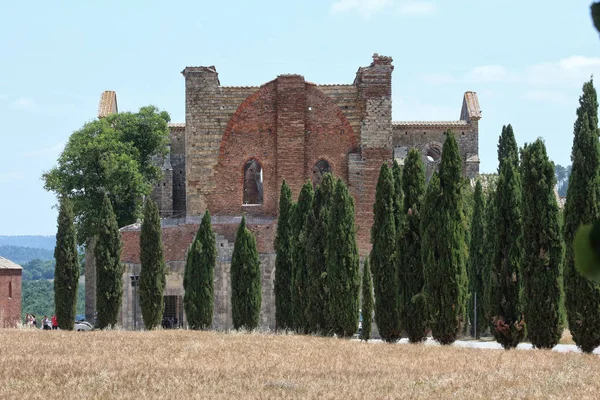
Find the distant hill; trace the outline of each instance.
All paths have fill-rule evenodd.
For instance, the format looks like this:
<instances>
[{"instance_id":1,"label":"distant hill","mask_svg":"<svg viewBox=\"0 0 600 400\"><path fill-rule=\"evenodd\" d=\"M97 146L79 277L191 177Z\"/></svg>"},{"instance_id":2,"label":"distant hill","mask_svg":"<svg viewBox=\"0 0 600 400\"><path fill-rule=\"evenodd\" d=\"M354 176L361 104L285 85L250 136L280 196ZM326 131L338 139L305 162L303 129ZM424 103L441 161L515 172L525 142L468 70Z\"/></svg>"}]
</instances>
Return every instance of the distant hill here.
<instances>
[{"instance_id":1,"label":"distant hill","mask_svg":"<svg viewBox=\"0 0 600 400\"><path fill-rule=\"evenodd\" d=\"M0 236L0 246L14 246L36 248L50 250L54 250L56 240L54 236L45 236L26 235L22 236Z\"/></svg>"},{"instance_id":2,"label":"distant hill","mask_svg":"<svg viewBox=\"0 0 600 400\"><path fill-rule=\"evenodd\" d=\"M0 245L0 256L8 259L18 264L22 265L36 259L44 261L53 260L54 256L54 249L50 250L42 248L37 248L17 246L7 245Z\"/></svg>"}]
</instances>

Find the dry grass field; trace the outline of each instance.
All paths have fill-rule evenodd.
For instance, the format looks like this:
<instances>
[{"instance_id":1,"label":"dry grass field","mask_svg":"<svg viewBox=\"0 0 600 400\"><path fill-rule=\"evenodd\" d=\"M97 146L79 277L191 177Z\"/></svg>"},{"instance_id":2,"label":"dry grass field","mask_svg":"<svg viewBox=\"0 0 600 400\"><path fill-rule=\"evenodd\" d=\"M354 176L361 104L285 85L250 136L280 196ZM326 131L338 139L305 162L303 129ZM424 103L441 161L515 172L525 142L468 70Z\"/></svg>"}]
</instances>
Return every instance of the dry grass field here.
<instances>
[{"instance_id":1,"label":"dry grass field","mask_svg":"<svg viewBox=\"0 0 600 400\"><path fill-rule=\"evenodd\" d=\"M106 398L136 399L147 398L174 399L200 398L207 399L298 398L329 399L448 399L528 399L532 398L595 399L600 398L600 357L574 353L563 354L549 351L485 350L416 345L394 345L302 336L180 331L132 332L68 332L23 330L0 330L0 399L51 398L57 399Z\"/></svg>"}]
</instances>

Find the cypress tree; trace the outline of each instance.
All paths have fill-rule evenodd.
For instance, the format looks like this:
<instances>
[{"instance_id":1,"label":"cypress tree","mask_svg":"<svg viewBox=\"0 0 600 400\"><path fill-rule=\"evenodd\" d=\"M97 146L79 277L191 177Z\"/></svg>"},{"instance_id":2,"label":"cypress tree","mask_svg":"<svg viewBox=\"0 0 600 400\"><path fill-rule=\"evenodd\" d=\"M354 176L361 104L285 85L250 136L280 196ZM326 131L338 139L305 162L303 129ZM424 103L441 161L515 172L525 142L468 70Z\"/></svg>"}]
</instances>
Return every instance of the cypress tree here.
<instances>
[{"instance_id":1,"label":"cypress tree","mask_svg":"<svg viewBox=\"0 0 600 400\"><path fill-rule=\"evenodd\" d=\"M592 352L600 343L600 286L581 276L575 268L572 244L577 230L582 225L592 223L600 217L600 180L599 176L600 160L600 151L598 139L598 104L596 91L592 79L583 85L583 93L580 97L576 121L574 125L574 136L571 156L572 168L567 191L567 197L564 213L564 240L566 244L566 251L564 267L565 300L569 329L576 344L584 352Z\"/></svg>"},{"instance_id":2,"label":"cypress tree","mask_svg":"<svg viewBox=\"0 0 600 400\"><path fill-rule=\"evenodd\" d=\"M209 329L212 325L214 306L214 270L216 263L217 254L216 239L215 234L212 228L210 213L206 209L193 243L188 251L188 255L184 273L184 277L183 284L185 293L184 296L184 307L188 323L191 329Z\"/></svg>"},{"instance_id":3,"label":"cypress tree","mask_svg":"<svg viewBox=\"0 0 600 400\"><path fill-rule=\"evenodd\" d=\"M334 188L334 182L332 174L325 174L320 184L316 189L312 209L307 218L306 261L308 277L307 298L308 296L307 313L308 332L315 333L328 334L328 300L326 258L326 251L328 232L328 220Z\"/></svg>"},{"instance_id":4,"label":"cypress tree","mask_svg":"<svg viewBox=\"0 0 600 400\"><path fill-rule=\"evenodd\" d=\"M96 269L96 297L97 325L99 329L116 326L122 302L123 292L123 276L124 268L120 261L121 249L121 239L116 217L113 211L112 205L107 195L105 193L103 200L97 232L98 236L97 242L94 250Z\"/></svg>"},{"instance_id":5,"label":"cypress tree","mask_svg":"<svg viewBox=\"0 0 600 400\"><path fill-rule=\"evenodd\" d=\"M543 140L538 139L532 145L526 145L522 151L523 189L523 231L524 254L522 272L525 304L524 311L528 336L535 348L552 348L559 342L563 328L562 324L561 305L563 301L563 278L562 273L563 251L559 220L559 210L554 190L556 182L553 164L548 158Z\"/></svg>"},{"instance_id":6,"label":"cypress tree","mask_svg":"<svg viewBox=\"0 0 600 400\"><path fill-rule=\"evenodd\" d=\"M394 224L396 230L396 234L398 234L402 222L403 216L403 198L402 175L402 171L396 159L394 159L392 167L392 177L394 184L393 204Z\"/></svg>"},{"instance_id":7,"label":"cypress tree","mask_svg":"<svg viewBox=\"0 0 600 400\"><path fill-rule=\"evenodd\" d=\"M476 334L476 338L479 338L482 332L486 329L488 324L485 317L484 310L485 289L484 278L484 271L486 263L484 217L485 219L485 202L481 182L477 179L474 195L474 202L471 226L471 240L469 250L468 275L470 297L469 306L467 312L471 318L472 324ZM476 313L476 326L474 316Z\"/></svg>"},{"instance_id":8,"label":"cypress tree","mask_svg":"<svg viewBox=\"0 0 600 400\"><path fill-rule=\"evenodd\" d=\"M261 287L261 273L260 262L256 245L256 239L246 226L246 220L244 215L239 226L236 236L231 264L231 293L232 315L234 329L240 329L253 330L259 326L262 296Z\"/></svg>"},{"instance_id":9,"label":"cypress tree","mask_svg":"<svg viewBox=\"0 0 600 400\"><path fill-rule=\"evenodd\" d=\"M495 252L490 281L490 301L492 320L491 330L497 341L506 349L516 347L523 339L525 331L521 293L522 233L522 185L518 165L518 153L512 127L508 125L503 127L498 147L499 165L500 171L496 193L496 208Z\"/></svg>"},{"instance_id":10,"label":"cypress tree","mask_svg":"<svg viewBox=\"0 0 600 400\"><path fill-rule=\"evenodd\" d=\"M293 269L292 258L292 235L291 212L293 203L291 190L284 179L281 188L279 202L279 207L278 222L275 243L276 259L274 291L275 292L276 322L277 329L289 329L293 327L292 316L292 273Z\"/></svg>"},{"instance_id":11,"label":"cypress tree","mask_svg":"<svg viewBox=\"0 0 600 400\"><path fill-rule=\"evenodd\" d=\"M141 266L139 288L140 306L145 327L149 331L161 325L164 308L163 295L166 282L165 269L161 236L161 229L159 212L155 203L151 198L147 198L144 207L140 238Z\"/></svg>"},{"instance_id":12,"label":"cypress tree","mask_svg":"<svg viewBox=\"0 0 600 400\"><path fill-rule=\"evenodd\" d=\"M368 341L371 337L373 310L373 291L371 271L368 257L366 257L364 262L362 282L362 306L361 310L362 320L362 326L360 334L360 340Z\"/></svg>"},{"instance_id":13,"label":"cypress tree","mask_svg":"<svg viewBox=\"0 0 600 400\"><path fill-rule=\"evenodd\" d=\"M359 258L354 220L354 202L345 184L340 179L336 180L329 221L326 255L327 275L327 284L329 291L329 320L332 332L339 337L348 337L356 333L359 315L359 305L360 283Z\"/></svg>"},{"instance_id":14,"label":"cypress tree","mask_svg":"<svg viewBox=\"0 0 600 400\"><path fill-rule=\"evenodd\" d=\"M406 332L411 343L416 343L425 340L427 331L427 312L423 290L424 281L423 272L423 265L421 257L421 239L420 222L421 204L425 189L425 170L420 153L415 149L411 149L405 161L402 179L402 190L404 195L402 212L404 219L399 230L399 242L397 248L398 254L397 258L398 262L399 282L401 305L401 324Z\"/></svg>"},{"instance_id":15,"label":"cypress tree","mask_svg":"<svg viewBox=\"0 0 600 400\"><path fill-rule=\"evenodd\" d=\"M466 315L467 286L466 267L465 263L467 251L465 241L462 188L463 184L461 175L462 163L456 140L452 132L448 130L443 148L439 174L439 193L435 192L435 185L427 200L428 206L437 203L438 207L428 210L428 214L432 214L433 220L426 224L427 240L423 239L423 246L426 256L423 261L425 265L425 281L429 311L432 319L431 324L433 338L441 344L450 344L454 342L463 326Z\"/></svg>"},{"instance_id":16,"label":"cypress tree","mask_svg":"<svg viewBox=\"0 0 600 400\"><path fill-rule=\"evenodd\" d=\"M395 342L401 337L400 316L400 303L398 281L398 264L395 259L396 232L394 211L395 207L394 182L392 174L387 164L383 163L380 169L373 208L374 220L371 231L371 237L372 249L370 257L373 272L375 295L375 318L378 330L382 338L388 342Z\"/></svg>"},{"instance_id":17,"label":"cypress tree","mask_svg":"<svg viewBox=\"0 0 600 400\"><path fill-rule=\"evenodd\" d=\"M314 193L311 182L306 182L303 186L299 195L298 202L292 217L293 237L293 245L292 249L293 255L292 296L292 304L293 322L295 329L299 332L308 333L308 326L306 316L308 305L307 286L308 288L308 274L306 260L306 241L307 235L306 224L308 215L312 208Z\"/></svg>"},{"instance_id":18,"label":"cypress tree","mask_svg":"<svg viewBox=\"0 0 600 400\"><path fill-rule=\"evenodd\" d=\"M61 330L73 330L76 312L76 307L78 286L78 282L80 274L76 241L76 235L73 220L74 218L72 205L67 196L61 196L59 200L60 204L54 256L56 263L54 275L54 293L56 314L59 326Z\"/></svg>"},{"instance_id":19,"label":"cypress tree","mask_svg":"<svg viewBox=\"0 0 600 400\"><path fill-rule=\"evenodd\" d=\"M496 193L495 187L490 187L486 197L485 216L486 214L485 227L485 252L484 263L482 273L482 280L484 284L483 293L484 318L487 325L490 326L492 318L491 303L491 299L490 295L491 289L491 272L493 268L495 250L496 214L496 207L495 203Z\"/></svg>"}]
</instances>

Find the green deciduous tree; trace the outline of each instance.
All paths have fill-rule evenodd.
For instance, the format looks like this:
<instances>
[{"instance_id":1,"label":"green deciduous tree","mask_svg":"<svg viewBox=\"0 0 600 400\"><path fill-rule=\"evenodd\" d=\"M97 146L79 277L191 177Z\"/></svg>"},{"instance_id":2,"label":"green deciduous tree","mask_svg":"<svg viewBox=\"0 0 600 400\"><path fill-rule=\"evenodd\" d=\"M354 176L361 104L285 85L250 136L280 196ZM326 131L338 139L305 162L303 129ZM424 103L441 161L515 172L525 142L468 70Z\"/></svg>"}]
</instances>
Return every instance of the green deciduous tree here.
<instances>
[{"instance_id":1,"label":"green deciduous tree","mask_svg":"<svg viewBox=\"0 0 600 400\"><path fill-rule=\"evenodd\" d=\"M299 332L308 333L308 325L306 315L308 304L308 297L307 293L308 283L308 273L306 259L306 245L307 233L306 226L307 218L312 209L314 193L311 182L306 182L303 186L299 195L297 204L292 217L293 247L293 258L292 295L292 308L294 328Z\"/></svg>"},{"instance_id":2,"label":"green deciduous tree","mask_svg":"<svg viewBox=\"0 0 600 400\"><path fill-rule=\"evenodd\" d=\"M474 193L474 202L471 226L471 240L469 250L468 275L470 298L468 311L477 339L488 326L484 313L484 304L485 292L484 275L483 271L486 265L485 238L485 202L481 182L477 180Z\"/></svg>"},{"instance_id":3,"label":"green deciduous tree","mask_svg":"<svg viewBox=\"0 0 600 400\"><path fill-rule=\"evenodd\" d=\"M354 202L345 184L339 178L335 184L329 221L326 255L327 273L327 286L329 290L329 320L332 332L339 337L348 337L356 333L359 315L360 278L358 249L356 239L356 230L354 222Z\"/></svg>"},{"instance_id":4,"label":"green deciduous tree","mask_svg":"<svg viewBox=\"0 0 600 400\"><path fill-rule=\"evenodd\" d=\"M141 267L139 281L139 290L140 306L145 328L151 330L161 325L164 309L163 294L166 282L165 270L165 266L161 236L161 226L159 212L156 204L151 198L147 198L145 203L140 238L140 251Z\"/></svg>"},{"instance_id":5,"label":"green deciduous tree","mask_svg":"<svg viewBox=\"0 0 600 400\"><path fill-rule=\"evenodd\" d=\"M423 266L421 255L421 233L420 229L422 197L425 191L425 170L420 153L415 149L411 149L405 161L402 179L402 189L404 197L402 212L404 219L399 229L397 251L401 308L401 325L406 332L410 342L414 343L422 341L426 338L428 317L423 290L424 283Z\"/></svg>"},{"instance_id":6,"label":"green deciduous tree","mask_svg":"<svg viewBox=\"0 0 600 400\"><path fill-rule=\"evenodd\" d=\"M496 193L496 204L495 254L491 272L490 299L492 322L491 330L495 338L503 347L507 349L516 347L523 339L525 332L525 325L521 295L522 233L522 184L519 170L518 151L512 127L508 125L503 127L498 146L499 168L499 175Z\"/></svg>"},{"instance_id":7,"label":"green deciduous tree","mask_svg":"<svg viewBox=\"0 0 600 400\"><path fill-rule=\"evenodd\" d=\"M103 197L106 193L110 198L119 227L134 223L141 214L142 205L139 199L149 194L154 184L160 177L160 168L152 163L152 156L165 154L168 137L168 123L170 119L168 113L158 111L154 106L142 107L137 113L118 113L88 123L72 134L58 160L58 165L43 175L45 189L59 194L64 193L72 200L78 240L80 244L86 242L96 234L102 222L101 214Z\"/></svg>"},{"instance_id":8,"label":"green deciduous tree","mask_svg":"<svg viewBox=\"0 0 600 400\"><path fill-rule=\"evenodd\" d=\"M183 283L185 293L184 296L184 306L188 323L191 329L209 329L212 325L214 306L214 272L217 256L216 238L211 223L210 213L206 209L193 243L188 251Z\"/></svg>"},{"instance_id":9,"label":"green deciduous tree","mask_svg":"<svg viewBox=\"0 0 600 400\"><path fill-rule=\"evenodd\" d=\"M559 342L563 329L561 311L561 305L563 301L563 277L562 273L563 249L559 220L559 209L554 190L556 180L553 164L548 158L543 140L539 139L530 145L526 145L522 151L523 191L523 231L524 255L522 267L523 289L525 302L524 313L527 324L528 337L535 348L552 348Z\"/></svg>"},{"instance_id":10,"label":"green deciduous tree","mask_svg":"<svg viewBox=\"0 0 600 400\"><path fill-rule=\"evenodd\" d=\"M448 130L444 144L439 173L439 192L437 188L437 177L432 179L425 202L427 209L423 219L431 219L425 222L423 237L423 248L425 268L425 283L428 308L432 319L431 324L433 338L441 344L449 344L454 342L463 326L466 315L467 286L465 230L463 210L462 179L461 175L462 163L457 143L453 133Z\"/></svg>"},{"instance_id":11,"label":"green deciduous tree","mask_svg":"<svg viewBox=\"0 0 600 400\"><path fill-rule=\"evenodd\" d=\"M279 202L278 222L275 243L276 259L274 291L275 293L276 323L277 329L287 330L293 327L292 312L292 280L293 266L292 253L293 249L292 244L292 227L291 214L293 201L291 190L284 179L281 188Z\"/></svg>"},{"instance_id":12,"label":"green deciduous tree","mask_svg":"<svg viewBox=\"0 0 600 400\"><path fill-rule=\"evenodd\" d=\"M373 206L374 219L371 231L371 238L372 248L370 258L373 272L375 295L375 318L380 335L386 342L395 342L401 337L400 316L400 296L398 282L398 263L396 259L396 232L394 211L395 207L401 207L395 204L395 196L393 175L387 163L383 163L380 170L375 196L375 202Z\"/></svg>"},{"instance_id":13,"label":"green deciduous tree","mask_svg":"<svg viewBox=\"0 0 600 400\"><path fill-rule=\"evenodd\" d=\"M115 327L117 323L118 317L122 302L123 292L123 280L122 280L124 269L120 261L121 249L121 237L114 212L109 198L105 195L103 199L98 228L97 241L94 251L96 270L96 298L97 324L98 328L103 329L107 327Z\"/></svg>"},{"instance_id":14,"label":"green deciduous tree","mask_svg":"<svg viewBox=\"0 0 600 400\"><path fill-rule=\"evenodd\" d=\"M70 200L66 196L61 196L55 247L54 256L56 263L54 274L54 294L56 313L60 329L65 330L73 330L76 312L79 274L79 266L75 232L73 210Z\"/></svg>"},{"instance_id":15,"label":"green deciduous tree","mask_svg":"<svg viewBox=\"0 0 600 400\"><path fill-rule=\"evenodd\" d=\"M246 226L246 220L244 215L239 226L236 236L231 264L231 297L233 325L235 329L240 329L253 330L259 326L262 297L261 286L261 275L260 262L255 237Z\"/></svg>"},{"instance_id":16,"label":"green deciduous tree","mask_svg":"<svg viewBox=\"0 0 600 400\"><path fill-rule=\"evenodd\" d=\"M361 310L362 320L362 326L360 334L360 339L366 341L372 338L371 337L372 324L374 300L373 295L373 289L371 271L368 257L366 257L364 262L362 282L362 306Z\"/></svg>"},{"instance_id":17,"label":"green deciduous tree","mask_svg":"<svg viewBox=\"0 0 600 400\"><path fill-rule=\"evenodd\" d=\"M312 209L307 218L306 261L308 276L307 296L308 294L307 315L308 331L312 333L329 334L328 313L329 308L328 300L326 252L328 233L328 221L334 189L334 179L330 173L324 175L320 185L316 189Z\"/></svg>"},{"instance_id":18,"label":"green deciduous tree","mask_svg":"<svg viewBox=\"0 0 600 400\"><path fill-rule=\"evenodd\" d=\"M573 339L579 348L585 352L592 352L600 343L600 286L581 276L575 268L572 244L574 239L575 233L581 225L591 223L600 217L600 149L598 139L599 134L598 125L598 107L597 94L592 80L583 84L583 93L580 98L576 121L574 125L574 136L571 156L572 168L567 191L567 197L564 214L564 240L566 244L566 251L564 267L565 302L566 306L568 323Z\"/></svg>"}]
</instances>

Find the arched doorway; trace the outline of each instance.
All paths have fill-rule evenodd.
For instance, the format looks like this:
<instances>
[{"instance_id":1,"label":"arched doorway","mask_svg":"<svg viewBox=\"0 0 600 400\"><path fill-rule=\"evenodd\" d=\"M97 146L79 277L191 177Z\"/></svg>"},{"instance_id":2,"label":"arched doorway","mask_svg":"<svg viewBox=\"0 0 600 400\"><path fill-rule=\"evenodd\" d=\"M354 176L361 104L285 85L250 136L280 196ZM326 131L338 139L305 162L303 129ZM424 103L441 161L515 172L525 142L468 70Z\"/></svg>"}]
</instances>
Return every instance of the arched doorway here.
<instances>
[{"instance_id":1,"label":"arched doorway","mask_svg":"<svg viewBox=\"0 0 600 400\"><path fill-rule=\"evenodd\" d=\"M247 205L258 204L263 204L263 174L262 167L258 161L254 159L250 159L245 165L244 170L243 204Z\"/></svg>"}]
</instances>

